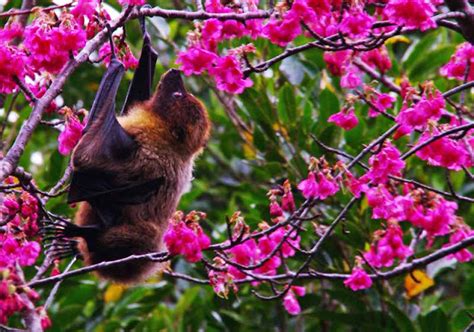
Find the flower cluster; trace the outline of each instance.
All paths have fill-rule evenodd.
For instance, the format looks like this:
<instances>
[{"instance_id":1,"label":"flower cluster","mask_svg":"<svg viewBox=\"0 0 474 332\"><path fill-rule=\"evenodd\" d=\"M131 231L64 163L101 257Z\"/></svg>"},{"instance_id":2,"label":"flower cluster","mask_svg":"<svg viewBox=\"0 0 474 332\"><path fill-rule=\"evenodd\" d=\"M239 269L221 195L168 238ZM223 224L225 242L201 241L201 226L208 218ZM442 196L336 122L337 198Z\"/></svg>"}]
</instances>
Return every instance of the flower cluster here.
<instances>
[{"instance_id":1,"label":"flower cluster","mask_svg":"<svg viewBox=\"0 0 474 332\"><path fill-rule=\"evenodd\" d=\"M433 87L433 83L428 83L420 100L409 108L405 102L396 120L400 125L396 135L399 137L403 135L409 134L415 130L424 130L430 120L433 121L438 121L445 112L445 101L441 93Z\"/></svg>"},{"instance_id":2,"label":"flower cluster","mask_svg":"<svg viewBox=\"0 0 474 332\"><path fill-rule=\"evenodd\" d=\"M441 75L452 78L460 80L464 80L466 75L467 66L469 65L469 71L467 74L467 81L471 81L474 80L474 46L467 42L459 45L455 53L451 58L449 62L440 69Z\"/></svg>"},{"instance_id":3,"label":"flower cluster","mask_svg":"<svg viewBox=\"0 0 474 332\"><path fill-rule=\"evenodd\" d=\"M339 185L336 180L331 174L331 170L327 162L322 158L318 160L314 158L311 158L309 169L308 177L300 182L298 185L298 188L306 199L317 199L324 200L329 197L335 195L339 190ZM315 171L319 169L316 173Z\"/></svg>"},{"instance_id":4,"label":"flower cluster","mask_svg":"<svg viewBox=\"0 0 474 332\"><path fill-rule=\"evenodd\" d=\"M395 222L391 222L389 221L386 229L377 231L374 234L375 241L372 244L369 251L364 256L367 261L373 266L379 268L392 266L395 259L403 260L413 254L413 251L403 243L403 233L399 225Z\"/></svg>"},{"instance_id":5,"label":"flower cluster","mask_svg":"<svg viewBox=\"0 0 474 332\"><path fill-rule=\"evenodd\" d=\"M86 41L86 33L80 26L73 16L69 14L63 13L58 22L55 17L48 14L42 14L29 25L24 32L24 45L30 54L31 64L32 69L38 72L46 71L55 74L59 72L67 62L71 54L74 54L84 46Z\"/></svg>"},{"instance_id":6,"label":"flower cluster","mask_svg":"<svg viewBox=\"0 0 474 332\"><path fill-rule=\"evenodd\" d=\"M38 232L38 227L37 223L38 215L38 204L36 198L24 190L17 194L9 194L4 196L0 208L0 213L2 221L5 225L3 231L0 235L0 324L6 324L9 317L16 312L19 312L25 308L25 299L21 296L26 296L28 300L33 301L38 300L38 294L31 289L23 287L24 281L22 278L21 267L31 266L35 263L40 254L40 244L32 239ZM10 177L3 183L10 186L18 185L18 179Z\"/></svg>"},{"instance_id":7,"label":"flower cluster","mask_svg":"<svg viewBox=\"0 0 474 332\"><path fill-rule=\"evenodd\" d=\"M427 161L429 165L444 167L451 170L460 170L464 167L471 168L474 164L471 152L474 146L474 138L472 133L468 133L464 139L457 139L454 137L445 136L431 142L416 153L416 156L423 160ZM452 125L443 125L424 132L419 139L418 144L421 144L429 140L434 136L452 127Z\"/></svg>"},{"instance_id":8,"label":"flower cluster","mask_svg":"<svg viewBox=\"0 0 474 332\"><path fill-rule=\"evenodd\" d=\"M164 236L164 241L171 255L182 255L190 262L199 262L202 258L202 250L208 248L210 244L210 239L203 231L198 222L206 217L204 213L193 211L186 215L185 215L179 210L169 222L169 226Z\"/></svg>"},{"instance_id":9,"label":"flower cluster","mask_svg":"<svg viewBox=\"0 0 474 332\"><path fill-rule=\"evenodd\" d=\"M63 155L69 155L69 154L80 140L84 126L73 112L69 108L64 108L63 110L65 114L66 123L58 138L58 148L59 152Z\"/></svg>"}]
</instances>

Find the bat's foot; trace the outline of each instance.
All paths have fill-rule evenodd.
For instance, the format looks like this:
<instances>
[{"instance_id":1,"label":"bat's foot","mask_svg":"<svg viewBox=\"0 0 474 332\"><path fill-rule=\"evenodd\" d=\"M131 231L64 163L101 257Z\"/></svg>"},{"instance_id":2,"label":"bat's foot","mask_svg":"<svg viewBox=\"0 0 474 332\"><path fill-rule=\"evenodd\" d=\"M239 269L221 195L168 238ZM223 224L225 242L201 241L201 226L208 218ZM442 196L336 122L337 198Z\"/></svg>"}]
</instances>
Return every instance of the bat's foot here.
<instances>
[{"instance_id":1,"label":"bat's foot","mask_svg":"<svg viewBox=\"0 0 474 332\"><path fill-rule=\"evenodd\" d=\"M79 252L77 246L79 242L72 238L81 237L87 240L86 241L93 237L97 232L100 227L92 226L79 226L64 220L59 220L53 221L47 220L43 220L40 229L40 233L43 237L43 242L45 242L46 252L52 259L60 259L75 256L79 256Z\"/></svg>"},{"instance_id":2,"label":"bat's foot","mask_svg":"<svg viewBox=\"0 0 474 332\"><path fill-rule=\"evenodd\" d=\"M50 242L45 245L46 250L45 252L47 256L54 260L59 260L70 257L75 257L82 258L77 247L79 241L72 239L64 239L62 240L54 240Z\"/></svg>"}]
</instances>

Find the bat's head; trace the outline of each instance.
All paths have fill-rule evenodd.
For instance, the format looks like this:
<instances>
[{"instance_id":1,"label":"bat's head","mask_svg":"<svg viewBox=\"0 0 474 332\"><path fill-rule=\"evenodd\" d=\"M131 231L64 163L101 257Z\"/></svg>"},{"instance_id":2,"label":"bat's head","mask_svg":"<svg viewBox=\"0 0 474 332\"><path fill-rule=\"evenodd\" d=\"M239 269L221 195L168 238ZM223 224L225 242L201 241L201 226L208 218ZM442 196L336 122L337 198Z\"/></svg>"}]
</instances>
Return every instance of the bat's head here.
<instances>
[{"instance_id":1,"label":"bat's head","mask_svg":"<svg viewBox=\"0 0 474 332\"><path fill-rule=\"evenodd\" d=\"M167 122L172 133L179 143L189 146L189 150L196 150L201 148L207 141L209 129L209 123L206 109L200 101L186 90L180 71L175 69L170 69L162 76L152 99L152 110L161 118Z\"/></svg>"}]
</instances>

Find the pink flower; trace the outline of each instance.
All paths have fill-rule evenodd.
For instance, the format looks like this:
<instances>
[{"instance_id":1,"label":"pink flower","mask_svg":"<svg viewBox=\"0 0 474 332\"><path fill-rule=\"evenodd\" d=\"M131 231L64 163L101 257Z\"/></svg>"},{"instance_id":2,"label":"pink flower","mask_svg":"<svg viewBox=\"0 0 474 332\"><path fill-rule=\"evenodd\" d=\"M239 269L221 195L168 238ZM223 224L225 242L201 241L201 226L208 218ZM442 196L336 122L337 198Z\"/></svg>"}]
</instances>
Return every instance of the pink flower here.
<instances>
[{"instance_id":1,"label":"pink flower","mask_svg":"<svg viewBox=\"0 0 474 332\"><path fill-rule=\"evenodd\" d=\"M181 64L181 67L185 75L200 74L206 70L210 69L216 61L218 57L216 54L197 47L192 47L187 50L178 54L178 58L176 62Z\"/></svg>"},{"instance_id":2,"label":"pink flower","mask_svg":"<svg viewBox=\"0 0 474 332\"><path fill-rule=\"evenodd\" d=\"M414 130L420 130L425 128L429 120L433 120L436 121L440 119L444 111L445 101L441 93L437 89L435 92L428 95L424 93L421 100L412 107L408 107L404 106L395 120L401 125L401 134L405 134L410 133Z\"/></svg>"},{"instance_id":3,"label":"pink flower","mask_svg":"<svg viewBox=\"0 0 474 332\"><path fill-rule=\"evenodd\" d=\"M329 117L328 122L331 122L345 130L350 130L354 128L354 127L358 125L358 119L355 114L353 106L349 108L344 108L339 112L334 114Z\"/></svg>"},{"instance_id":4,"label":"pink flower","mask_svg":"<svg viewBox=\"0 0 474 332\"><path fill-rule=\"evenodd\" d=\"M357 267L352 270L352 274L343 282L345 286L350 288L354 291L366 289L371 287L372 285L372 281L368 274L362 269Z\"/></svg>"},{"instance_id":5,"label":"pink flower","mask_svg":"<svg viewBox=\"0 0 474 332\"><path fill-rule=\"evenodd\" d=\"M362 179L358 179L349 171L346 172L347 179L345 180L345 184L348 186L350 191L354 196L358 198L360 197L362 192L366 192L368 189L368 187L366 183L367 182Z\"/></svg>"},{"instance_id":6,"label":"pink flower","mask_svg":"<svg viewBox=\"0 0 474 332\"><path fill-rule=\"evenodd\" d=\"M455 53L451 58L447 64L443 66L440 70L441 75L459 80L463 80L466 72L466 67L469 62L470 65L469 72L467 76L467 81L471 81L474 80L474 46L467 42L466 42L459 45L458 46Z\"/></svg>"},{"instance_id":7,"label":"pink flower","mask_svg":"<svg viewBox=\"0 0 474 332\"><path fill-rule=\"evenodd\" d=\"M304 287L296 286L292 286L291 288L284 297L283 300L283 304L287 312L292 315L296 315L300 314L301 310L301 308L296 298L297 294L299 296L303 296L305 295L305 291Z\"/></svg>"},{"instance_id":8,"label":"pink flower","mask_svg":"<svg viewBox=\"0 0 474 332\"><path fill-rule=\"evenodd\" d=\"M295 255L295 248L299 248L301 239L299 235L295 237L296 232L290 232L286 239L282 244L280 249L283 257L286 258L291 257ZM269 235L269 239L273 242L273 246L279 245L282 241L285 234L289 232L291 228L289 227L283 227L278 229ZM268 254L271 250L267 252Z\"/></svg>"},{"instance_id":9,"label":"pink flower","mask_svg":"<svg viewBox=\"0 0 474 332\"><path fill-rule=\"evenodd\" d=\"M20 206L15 196L11 195L4 197L3 204L3 206L1 212L7 214L11 216L13 216L17 213L20 208Z\"/></svg>"},{"instance_id":10,"label":"pink flower","mask_svg":"<svg viewBox=\"0 0 474 332\"><path fill-rule=\"evenodd\" d=\"M372 244L369 251L364 254L365 259L372 265L377 268L384 267L388 267L392 265L395 259L402 260L412 255L413 251L409 247L404 245L403 240L403 233L399 225L392 222L390 222L386 230L376 233L379 240Z\"/></svg>"},{"instance_id":11,"label":"pink flower","mask_svg":"<svg viewBox=\"0 0 474 332\"><path fill-rule=\"evenodd\" d=\"M341 78L340 83L341 88L354 89L362 85L362 80L361 75L358 69L353 65L349 65L349 66L345 68L345 72Z\"/></svg>"},{"instance_id":12,"label":"pink flower","mask_svg":"<svg viewBox=\"0 0 474 332\"><path fill-rule=\"evenodd\" d=\"M86 34L73 17L69 15L64 17L59 26L51 26L49 22L44 21L43 16L37 19L25 29L24 47L31 53L30 62L35 70L45 70L54 74L58 73L69 59L69 53L74 54L86 44Z\"/></svg>"},{"instance_id":13,"label":"pink flower","mask_svg":"<svg viewBox=\"0 0 474 332\"><path fill-rule=\"evenodd\" d=\"M409 216L408 220L418 227L420 227L425 230L429 239L434 237L448 234L450 231L450 227L456 220L457 203L448 201L441 197L439 197L436 203L432 202L433 207L429 209L423 210L419 208L414 210Z\"/></svg>"},{"instance_id":14,"label":"pink flower","mask_svg":"<svg viewBox=\"0 0 474 332\"><path fill-rule=\"evenodd\" d=\"M82 135L82 131L84 127L75 116L71 116L67 118L65 128L60 134L58 138L58 143L59 141L58 148L59 152L63 155L68 155L76 145L79 141Z\"/></svg>"},{"instance_id":15,"label":"pink flower","mask_svg":"<svg viewBox=\"0 0 474 332\"><path fill-rule=\"evenodd\" d=\"M302 33L302 32L299 20L294 18L291 15L288 19L286 16L282 19L279 19L272 17L263 28L262 35L267 38L273 43L279 46L284 47L292 41L299 35Z\"/></svg>"},{"instance_id":16,"label":"pink flower","mask_svg":"<svg viewBox=\"0 0 474 332\"><path fill-rule=\"evenodd\" d=\"M279 204L275 201L273 202L271 202L270 205L269 210L270 208L270 213L271 217L279 217L283 215L283 211Z\"/></svg>"},{"instance_id":17,"label":"pink flower","mask_svg":"<svg viewBox=\"0 0 474 332\"><path fill-rule=\"evenodd\" d=\"M376 109L370 108L368 114L371 118L379 116L381 113L379 112L385 112L387 109L392 108L393 104L396 100L396 98L395 98L390 95L386 93L379 93L381 94L376 94L376 98L375 96L371 96L370 99L371 103L376 107Z\"/></svg>"},{"instance_id":18,"label":"pink flower","mask_svg":"<svg viewBox=\"0 0 474 332\"><path fill-rule=\"evenodd\" d=\"M299 183L297 188L301 191L302 191L303 196L307 199L313 199L318 197L319 193L319 186L315 178L315 173L313 172L309 172L307 179L304 180Z\"/></svg>"},{"instance_id":19,"label":"pink flower","mask_svg":"<svg viewBox=\"0 0 474 332\"><path fill-rule=\"evenodd\" d=\"M240 244L235 246L229 250L230 254L232 255L232 259L234 262L244 266L254 265L258 259L259 251L257 244L254 239L250 239ZM247 276L237 268L233 266L229 266L229 273L236 279L242 279Z\"/></svg>"},{"instance_id":20,"label":"pink flower","mask_svg":"<svg viewBox=\"0 0 474 332\"><path fill-rule=\"evenodd\" d=\"M84 17L91 18L96 11L99 1L97 0L78 0L77 5L71 10L71 14L79 21L83 24L84 18Z\"/></svg>"},{"instance_id":21,"label":"pink flower","mask_svg":"<svg viewBox=\"0 0 474 332\"><path fill-rule=\"evenodd\" d=\"M329 197L334 195L338 192L339 188L339 187L335 180L331 178L332 179L328 179L327 176L321 172L318 174L319 178L319 184L318 182L319 188L319 199L323 200Z\"/></svg>"},{"instance_id":22,"label":"pink flower","mask_svg":"<svg viewBox=\"0 0 474 332\"><path fill-rule=\"evenodd\" d=\"M120 49L118 49L116 45L114 45L116 54L121 61L125 68L126 69L133 69L137 67L138 61L133 54L130 49L128 45L124 43L120 43ZM99 49L99 56L103 61L106 66L108 66L110 62L111 56L111 47L110 43L106 43Z\"/></svg>"},{"instance_id":23,"label":"pink flower","mask_svg":"<svg viewBox=\"0 0 474 332\"><path fill-rule=\"evenodd\" d=\"M202 260L202 250L208 248L210 244L210 239L202 230L201 226L196 222L187 222L183 220L170 220L169 226L164 236L164 241L171 255L175 255L180 254L184 256L186 260L193 263Z\"/></svg>"},{"instance_id":24,"label":"pink flower","mask_svg":"<svg viewBox=\"0 0 474 332\"><path fill-rule=\"evenodd\" d=\"M391 60L388 54L388 52L385 46L361 53L361 58L365 63L374 68L376 68L383 74L390 70L392 66Z\"/></svg>"},{"instance_id":25,"label":"pink flower","mask_svg":"<svg viewBox=\"0 0 474 332\"><path fill-rule=\"evenodd\" d=\"M343 51L331 52L325 52L323 57L326 64L330 73L335 76L342 76L349 61L352 51L348 50Z\"/></svg>"},{"instance_id":26,"label":"pink flower","mask_svg":"<svg viewBox=\"0 0 474 332\"><path fill-rule=\"evenodd\" d=\"M369 15L363 11L354 9L344 13L343 18L339 26L339 30L344 34L348 36L353 39L366 37L370 33L372 25L375 21L375 18Z\"/></svg>"},{"instance_id":27,"label":"pink flower","mask_svg":"<svg viewBox=\"0 0 474 332\"><path fill-rule=\"evenodd\" d=\"M443 137L432 142L428 145L419 150L416 154L420 159L425 160L431 165L444 167L453 170L461 170L463 166L471 167L472 163L470 154L463 142L447 137ZM425 131L419 140L418 145L429 139L433 135L438 134L437 130L432 132Z\"/></svg>"},{"instance_id":28,"label":"pink flower","mask_svg":"<svg viewBox=\"0 0 474 332\"><path fill-rule=\"evenodd\" d=\"M369 158L369 162L370 168L368 172L364 175L364 179L368 179L375 184L379 184L386 183L390 176L401 176L401 171L405 166L405 162L401 158L400 152L398 150L392 143L386 142L383 149L377 154Z\"/></svg>"},{"instance_id":29,"label":"pink flower","mask_svg":"<svg viewBox=\"0 0 474 332\"><path fill-rule=\"evenodd\" d=\"M21 266L29 266L35 263L36 260L40 253L41 248L39 244L36 242L32 241L30 242L26 242L26 243L22 245L19 256L19 262Z\"/></svg>"},{"instance_id":30,"label":"pink flower","mask_svg":"<svg viewBox=\"0 0 474 332\"><path fill-rule=\"evenodd\" d=\"M288 191L287 193L286 191L282 197L281 204L282 209L285 211L289 212L293 212L295 209L295 204L293 195L291 191Z\"/></svg>"},{"instance_id":31,"label":"pink flower","mask_svg":"<svg viewBox=\"0 0 474 332\"><path fill-rule=\"evenodd\" d=\"M389 0L383 11L384 16L388 18L388 20L398 25L403 26L409 29L419 29L422 31L436 27L436 23L433 21L432 17L436 9L430 0Z\"/></svg>"},{"instance_id":32,"label":"pink flower","mask_svg":"<svg viewBox=\"0 0 474 332\"><path fill-rule=\"evenodd\" d=\"M119 0L119 3L123 6L129 5L130 6L141 6L147 3L146 2L145 0Z\"/></svg>"},{"instance_id":33,"label":"pink flower","mask_svg":"<svg viewBox=\"0 0 474 332\"><path fill-rule=\"evenodd\" d=\"M252 86L253 82L248 78L244 78L240 65L237 59L233 56L226 56L217 58L215 67L208 72L213 76L216 81L218 89L234 94L239 94L243 92L246 88Z\"/></svg>"},{"instance_id":34,"label":"pink flower","mask_svg":"<svg viewBox=\"0 0 474 332\"><path fill-rule=\"evenodd\" d=\"M5 44L0 44L0 93L4 94L8 94L12 92L17 89L17 85L13 78L16 77L23 81L26 74L25 66L28 60L26 54L15 46L8 46Z\"/></svg>"},{"instance_id":35,"label":"pink flower","mask_svg":"<svg viewBox=\"0 0 474 332\"><path fill-rule=\"evenodd\" d=\"M473 231L467 226L464 228L459 229L450 236L448 244L443 246L443 247L447 247L458 243L462 241L470 236L474 235L474 231ZM467 262L472 260L473 256L473 254L469 251L470 250L466 248L460 250L453 254L448 256L448 258L453 258L457 260L459 262Z\"/></svg>"}]
</instances>

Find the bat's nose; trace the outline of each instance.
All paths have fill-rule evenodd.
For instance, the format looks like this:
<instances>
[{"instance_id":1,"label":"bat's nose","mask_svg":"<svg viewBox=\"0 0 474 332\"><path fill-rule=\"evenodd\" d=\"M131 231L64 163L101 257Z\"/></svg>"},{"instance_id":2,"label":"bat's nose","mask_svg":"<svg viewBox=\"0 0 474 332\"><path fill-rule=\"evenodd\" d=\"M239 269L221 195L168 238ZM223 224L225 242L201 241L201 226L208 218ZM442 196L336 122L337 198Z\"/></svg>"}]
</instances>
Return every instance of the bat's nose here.
<instances>
[{"instance_id":1,"label":"bat's nose","mask_svg":"<svg viewBox=\"0 0 474 332\"><path fill-rule=\"evenodd\" d=\"M163 89L169 93L174 93L176 92L185 93L186 91L181 75L181 71L180 71L176 69L170 69L164 74L162 78L161 83L163 85Z\"/></svg>"}]
</instances>

